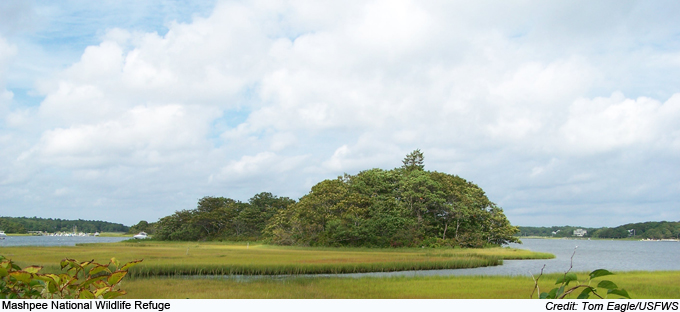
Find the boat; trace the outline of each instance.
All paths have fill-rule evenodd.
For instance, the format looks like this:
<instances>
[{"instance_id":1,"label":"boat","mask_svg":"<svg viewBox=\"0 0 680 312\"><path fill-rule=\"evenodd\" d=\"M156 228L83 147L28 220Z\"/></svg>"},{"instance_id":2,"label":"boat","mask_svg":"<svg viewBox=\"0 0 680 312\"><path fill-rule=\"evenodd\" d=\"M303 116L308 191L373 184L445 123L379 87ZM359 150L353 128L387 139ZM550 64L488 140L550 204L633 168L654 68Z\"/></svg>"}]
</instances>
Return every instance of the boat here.
<instances>
[{"instance_id":1,"label":"boat","mask_svg":"<svg viewBox=\"0 0 680 312\"><path fill-rule=\"evenodd\" d=\"M0 240L5 239L7 236L4 231L0 231Z\"/></svg>"},{"instance_id":2,"label":"boat","mask_svg":"<svg viewBox=\"0 0 680 312\"><path fill-rule=\"evenodd\" d=\"M133 238L138 239L146 239L148 237L147 233L143 232L139 232L138 234L133 236Z\"/></svg>"},{"instance_id":3,"label":"boat","mask_svg":"<svg viewBox=\"0 0 680 312\"><path fill-rule=\"evenodd\" d=\"M100 233L98 232L96 232L92 235L96 236L100 236Z\"/></svg>"}]
</instances>

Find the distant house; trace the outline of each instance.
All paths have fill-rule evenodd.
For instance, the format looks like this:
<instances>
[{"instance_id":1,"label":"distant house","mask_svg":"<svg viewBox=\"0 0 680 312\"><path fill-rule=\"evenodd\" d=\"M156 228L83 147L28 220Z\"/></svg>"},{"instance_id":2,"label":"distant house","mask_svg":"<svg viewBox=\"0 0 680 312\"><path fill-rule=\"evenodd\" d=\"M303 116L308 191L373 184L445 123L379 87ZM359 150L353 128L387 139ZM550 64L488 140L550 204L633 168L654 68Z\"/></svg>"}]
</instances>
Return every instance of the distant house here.
<instances>
[{"instance_id":1,"label":"distant house","mask_svg":"<svg viewBox=\"0 0 680 312\"><path fill-rule=\"evenodd\" d=\"M573 231L573 235L576 236L582 237L586 235L587 233L587 231L583 229L576 229Z\"/></svg>"}]
</instances>

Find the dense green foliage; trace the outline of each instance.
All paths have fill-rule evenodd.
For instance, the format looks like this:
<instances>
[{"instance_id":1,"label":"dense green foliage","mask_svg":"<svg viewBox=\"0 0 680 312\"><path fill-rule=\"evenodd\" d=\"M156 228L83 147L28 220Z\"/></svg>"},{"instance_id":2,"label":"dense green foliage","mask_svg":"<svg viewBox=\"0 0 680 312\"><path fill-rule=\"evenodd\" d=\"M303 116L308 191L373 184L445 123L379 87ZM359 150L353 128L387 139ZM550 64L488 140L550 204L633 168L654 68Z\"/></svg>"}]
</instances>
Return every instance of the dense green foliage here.
<instances>
[{"instance_id":1,"label":"dense green foliage","mask_svg":"<svg viewBox=\"0 0 680 312\"><path fill-rule=\"evenodd\" d=\"M658 222L631 223L612 228L589 228L569 226L537 227L529 227L519 226L520 231L518 235L523 236L566 237L572 237L574 230L579 228L589 231L584 237L603 238L629 238L652 239L671 239L680 237L680 222L673 222L662 221Z\"/></svg>"},{"instance_id":2,"label":"dense green foliage","mask_svg":"<svg viewBox=\"0 0 680 312\"><path fill-rule=\"evenodd\" d=\"M138 260L120 265L119 261L113 258L107 264L100 264L93 261L79 262L73 259L62 259L59 267L66 272L58 274L48 273L38 273L42 270L42 266L30 266L22 268L12 261L0 255L0 299L7 299L108 299L114 299L127 293L119 288L119 284L130 268L143 260Z\"/></svg>"},{"instance_id":3,"label":"dense green foliage","mask_svg":"<svg viewBox=\"0 0 680 312\"><path fill-rule=\"evenodd\" d=\"M655 239L667 239L678 238L680 235L680 222L670 222L662 221L660 222L650 222L626 224L613 228L605 228L599 229L593 233L593 237L608 238L623 238L630 237L634 234L636 238Z\"/></svg>"},{"instance_id":4,"label":"dense green foliage","mask_svg":"<svg viewBox=\"0 0 680 312\"><path fill-rule=\"evenodd\" d=\"M155 225L155 239L166 240L185 240L183 241L222 239L237 240L257 240L261 238L262 231L269 220L277 211L285 209L295 201L285 197L278 197L266 192L254 196L246 203L223 197L205 197L199 200L197 209L177 211L172 215L160 219Z\"/></svg>"},{"instance_id":5,"label":"dense green foliage","mask_svg":"<svg viewBox=\"0 0 680 312\"><path fill-rule=\"evenodd\" d=\"M129 229L126 225L102 221L80 220L67 220L47 218L49 219L33 217L32 218L22 217L0 217L0 229L8 233L27 233L27 231L60 232L72 232L76 227L79 232L91 233L98 232L127 232Z\"/></svg>"},{"instance_id":6,"label":"dense green foliage","mask_svg":"<svg viewBox=\"0 0 680 312\"><path fill-rule=\"evenodd\" d=\"M480 187L457 176L438 172L425 171L423 167L423 155L417 150L405 157L402 167L391 170L374 169L363 171L356 175L346 175L333 180L325 180L312 187L311 191L288 209L280 210L266 226L265 235L272 243L287 245L399 247L444 246L481 247L487 245L497 245L519 241L513 235L519 230L508 222L501 208L490 201Z\"/></svg>"}]
</instances>

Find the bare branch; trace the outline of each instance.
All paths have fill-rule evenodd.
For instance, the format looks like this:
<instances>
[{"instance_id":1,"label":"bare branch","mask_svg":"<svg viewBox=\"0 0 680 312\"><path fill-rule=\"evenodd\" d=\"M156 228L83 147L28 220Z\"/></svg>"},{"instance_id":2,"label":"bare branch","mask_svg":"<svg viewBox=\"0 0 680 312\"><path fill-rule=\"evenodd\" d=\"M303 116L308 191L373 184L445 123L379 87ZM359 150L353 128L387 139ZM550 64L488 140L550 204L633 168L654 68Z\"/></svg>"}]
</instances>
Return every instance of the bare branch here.
<instances>
[{"instance_id":1,"label":"bare branch","mask_svg":"<svg viewBox=\"0 0 680 312\"><path fill-rule=\"evenodd\" d=\"M536 293L537 289L539 294L540 294L540 289L538 285L538 281L542 275L543 273L543 271L546 265L544 264L538 277L539 278L534 278L533 274L530 273L535 283L535 286L530 296L530 298L531 300L535 291Z\"/></svg>"}]
</instances>

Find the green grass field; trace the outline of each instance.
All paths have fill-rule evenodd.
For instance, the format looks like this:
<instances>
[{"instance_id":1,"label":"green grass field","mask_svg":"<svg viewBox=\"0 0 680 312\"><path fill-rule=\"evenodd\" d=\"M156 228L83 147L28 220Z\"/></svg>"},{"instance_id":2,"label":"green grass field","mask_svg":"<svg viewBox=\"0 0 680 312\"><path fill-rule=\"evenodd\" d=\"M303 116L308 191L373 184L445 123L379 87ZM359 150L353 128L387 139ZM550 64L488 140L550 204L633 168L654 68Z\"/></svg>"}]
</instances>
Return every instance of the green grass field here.
<instances>
[{"instance_id":1,"label":"green grass field","mask_svg":"<svg viewBox=\"0 0 680 312\"><path fill-rule=\"evenodd\" d=\"M128 280L121 286L129 292L126 298L154 298L158 299L201 298L239 298L243 299L282 298L295 298L324 299L337 298L372 299L376 298L393 299L419 298L424 299L484 299L489 298L504 299L528 299L533 289L534 283L531 277L483 276L438 276L432 277L346 278L289 278L281 279L263 278L246 281L241 280L212 278L207 279L157 278ZM630 272L620 273L606 277L628 291L632 298L637 299L663 298L668 299L680 298L680 271L671 272ZM542 291L547 291L554 286L554 282L559 274L551 274L541 277L539 286ZM585 278L588 274L582 273L578 277Z\"/></svg>"},{"instance_id":2,"label":"green grass field","mask_svg":"<svg viewBox=\"0 0 680 312\"><path fill-rule=\"evenodd\" d=\"M112 255L123 262L139 259L144 259L143 263L132 269L129 276L133 278L138 277L187 275L221 275L228 274L263 275L335 273L379 272L409 270L470 268L484 266L497 265L504 259L553 258L549 254L506 248L474 249L378 249L356 248L307 248L209 242L197 243L158 242L148 241L131 241L129 242L98 244L85 244L77 246L59 247L4 247L0 252L21 265L40 265L45 267L44 271L58 271L56 265L62 258L72 258L82 261L94 259L99 262L107 262Z\"/></svg>"}]
</instances>

